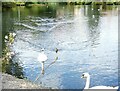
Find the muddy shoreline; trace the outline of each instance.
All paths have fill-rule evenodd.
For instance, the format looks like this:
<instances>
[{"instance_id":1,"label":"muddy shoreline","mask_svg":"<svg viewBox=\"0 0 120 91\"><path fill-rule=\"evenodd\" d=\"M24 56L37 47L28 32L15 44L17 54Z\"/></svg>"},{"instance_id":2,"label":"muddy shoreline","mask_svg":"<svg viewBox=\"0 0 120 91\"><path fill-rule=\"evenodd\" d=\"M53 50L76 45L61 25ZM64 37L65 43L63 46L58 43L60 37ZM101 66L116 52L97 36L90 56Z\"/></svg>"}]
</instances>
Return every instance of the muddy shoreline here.
<instances>
[{"instance_id":1,"label":"muddy shoreline","mask_svg":"<svg viewBox=\"0 0 120 91\"><path fill-rule=\"evenodd\" d=\"M0 83L0 89L49 89L47 87L43 87L39 85L33 83L24 79L19 79L15 77L8 74L2 73L0 71L0 78L2 79L0 79L2 83Z\"/></svg>"}]
</instances>

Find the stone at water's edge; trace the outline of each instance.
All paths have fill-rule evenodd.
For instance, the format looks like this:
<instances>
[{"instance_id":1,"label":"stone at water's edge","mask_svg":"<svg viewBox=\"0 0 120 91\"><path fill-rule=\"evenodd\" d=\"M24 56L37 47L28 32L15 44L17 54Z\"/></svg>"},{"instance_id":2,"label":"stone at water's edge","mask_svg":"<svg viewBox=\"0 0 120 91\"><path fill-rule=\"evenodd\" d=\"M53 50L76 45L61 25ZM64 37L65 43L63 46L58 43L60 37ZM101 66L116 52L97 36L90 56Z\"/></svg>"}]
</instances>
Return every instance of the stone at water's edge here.
<instances>
[{"instance_id":1,"label":"stone at water's edge","mask_svg":"<svg viewBox=\"0 0 120 91\"><path fill-rule=\"evenodd\" d=\"M0 89L2 88L3 89L46 89L46 88L32 83L28 81L21 79L19 79L8 74L0 73L0 79L3 79L1 80L2 84L3 85L0 85L1 86ZM0 84L1 84L1 83L0 82Z\"/></svg>"}]
</instances>

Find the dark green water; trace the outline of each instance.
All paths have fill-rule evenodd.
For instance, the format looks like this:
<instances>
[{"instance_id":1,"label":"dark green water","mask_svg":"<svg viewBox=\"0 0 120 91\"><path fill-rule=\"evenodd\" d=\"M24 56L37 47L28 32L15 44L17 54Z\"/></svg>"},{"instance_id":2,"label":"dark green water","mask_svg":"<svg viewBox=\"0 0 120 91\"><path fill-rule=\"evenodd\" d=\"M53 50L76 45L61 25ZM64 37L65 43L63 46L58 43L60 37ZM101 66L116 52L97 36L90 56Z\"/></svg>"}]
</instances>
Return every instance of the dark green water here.
<instances>
[{"instance_id":1,"label":"dark green water","mask_svg":"<svg viewBox=\"0 0 120 91\"><path fill-rule=\"evenodd\" d=\"M2 31L3 37L10 32L15 32L17 35L14 43L11 47L11 50L15 52L16 54L11 63L7 72L11 74L20 76L21 74L29 80L34 82L38 84L41 84L48 87L64 89L80 89L84 88L85 82L81 77L82 73L86 72L90 73L91 77L91 81L90 86L103 85L111 86L114 85L114 86L118 85L118 6L81 6L67 5L49 4L48 6L44 6L22 7L17 7L10 9L3 9L2 16ZM41 63L38 62L37 58L41 48L45 48L45 52L48 57L48 59L45 63L45 74L41 76ZM56 62L52 63L57 55L58 59ZM57 54L55 52L55 47L59 50ZM3 49L4 47L4 39L3 41ZM39 76L36 82L35 80Z\"/></svg>"}]
</instances>

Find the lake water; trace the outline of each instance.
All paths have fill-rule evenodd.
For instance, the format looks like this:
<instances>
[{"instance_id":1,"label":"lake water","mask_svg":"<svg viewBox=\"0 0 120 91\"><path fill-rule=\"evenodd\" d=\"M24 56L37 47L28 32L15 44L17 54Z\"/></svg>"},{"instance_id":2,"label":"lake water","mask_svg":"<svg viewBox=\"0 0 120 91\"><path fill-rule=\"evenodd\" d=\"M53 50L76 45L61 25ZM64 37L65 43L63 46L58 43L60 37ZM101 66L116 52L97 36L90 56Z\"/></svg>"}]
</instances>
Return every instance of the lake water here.
<instances>
[{"instance_id":1,"label":"lake water","mask_svg":"<svg viewBox=\"0 0 120 91\"><path fill-rule=\"evenodd\" d=\"M118 85L118 6L96 6L88 5L84 6L76 5L61 5L53 3L48 5L39 6L25 7L24 6L20 7L16 7L11 9L3 10L2 14L3 28L3 37L10 32L15 32L17 35L14 43L11 47L11 50L15 52L16 54L12 61L14 64L17 63L17 65L10 66L10 68L14 68L14 75L21 75L21 74L29 80L37 84L42 84L43 86L60 89L83 89L85 85L85 80L81 78L82 73L87 72L91 75L91 79L90 86L103 85L110 86L114 86ZM41 74L41 63L37 59L38 55L42 48L46 49L45 50L45 54L48 56L48 60L44 63L45 71L44 75ZM55 52L56 47L58 49L58 53ZM55 61L56 56L59 58ZM13 71L12 69L8 71Z\"/></svg>"}]
</instances>

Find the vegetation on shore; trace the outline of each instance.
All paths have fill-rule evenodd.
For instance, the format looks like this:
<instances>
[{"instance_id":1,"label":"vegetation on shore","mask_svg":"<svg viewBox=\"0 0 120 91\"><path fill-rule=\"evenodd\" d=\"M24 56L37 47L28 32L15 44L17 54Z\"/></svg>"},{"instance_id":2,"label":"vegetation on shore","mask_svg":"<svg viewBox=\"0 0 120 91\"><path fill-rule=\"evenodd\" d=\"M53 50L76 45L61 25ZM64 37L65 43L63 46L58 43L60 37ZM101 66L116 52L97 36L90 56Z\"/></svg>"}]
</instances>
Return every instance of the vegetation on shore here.
<instances>
[{"instance_id":1,"label":"vegetation on shore","mask_svg":"<svg viewBox=\"0 0 120 91\"><path fill-rule=\"evenodd\" d=\"M89 5L93 4L98 5L120 5L120 1L114 1L114 0L110 2L103 2L105 1L97 2L91 2L93 1L87 2L83 1L73 2L54 2L56 3L63 4L68 5L66 4L79 5ZM2 7L9 8L11 8L15 6L27 6L35 4L40 4L38 5L45 4L49 4L49 2L2 2Z\"/></svg>"},{"instance_id":2,"label":"vegetation on shore","mask_svg":"<svg viewBox=\"0 0 120 91\"><path fill-rule=\"evenodd\" d=\"M14 63L12 60L16 54L15 52L11 50L10 46L13 44L14 40L14 39L16 35L15 33L10 33L6 35L5 36L4 40L5 46L3 49L2 56L2 72L7 73L11 75L16 76L18 78L23 79L24 78L23 74L24 75L22 71L22 67L18 64L20 63L14 61Z\"/></svg>"}]
</instances>

